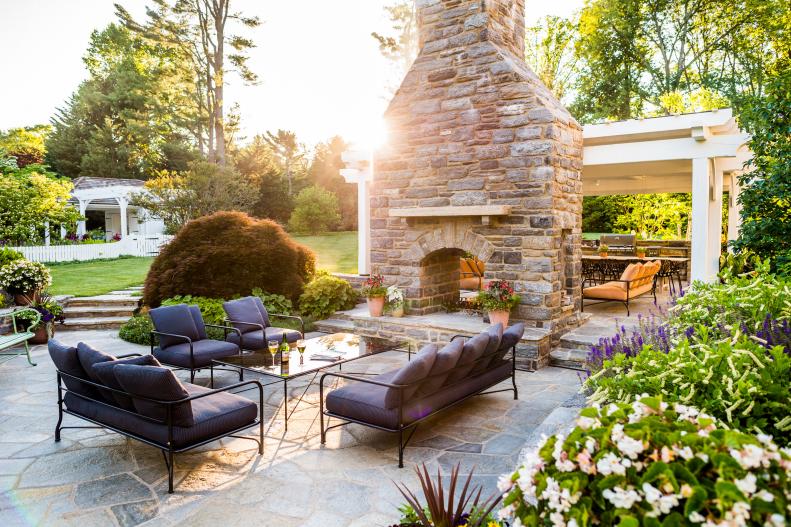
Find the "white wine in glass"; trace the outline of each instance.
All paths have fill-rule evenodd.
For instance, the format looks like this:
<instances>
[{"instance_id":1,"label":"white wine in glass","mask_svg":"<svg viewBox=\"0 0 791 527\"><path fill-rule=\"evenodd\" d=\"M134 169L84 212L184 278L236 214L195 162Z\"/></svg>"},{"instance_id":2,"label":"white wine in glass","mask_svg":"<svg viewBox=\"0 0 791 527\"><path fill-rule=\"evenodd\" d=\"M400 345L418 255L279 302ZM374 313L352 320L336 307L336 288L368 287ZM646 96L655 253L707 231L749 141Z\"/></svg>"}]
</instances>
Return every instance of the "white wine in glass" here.
<instances>
[{"instance_id":1,"label":"white wine in glass","mask_svg":"<svg viewBox=\"0 0 791 527\"><path fill-rule=\"evenodd\" d=\"M306 348L306 344L305 340L301 339L298 339L296 343L297 348L300 355L300 364L303 364L304 359L303 356Z\"/></svg>"},{"instance_id":2,"label":"white wine in glass","mask_svg":"<svg viewBox=\"0 0 791 527\"><path fill-rule=\"evenodd\" d=\"M279 342L275 340L269 340L268 343L268 349L272 357L272 370L276 369L275 359L279 348Z\"/></svg>"}]
</instances>

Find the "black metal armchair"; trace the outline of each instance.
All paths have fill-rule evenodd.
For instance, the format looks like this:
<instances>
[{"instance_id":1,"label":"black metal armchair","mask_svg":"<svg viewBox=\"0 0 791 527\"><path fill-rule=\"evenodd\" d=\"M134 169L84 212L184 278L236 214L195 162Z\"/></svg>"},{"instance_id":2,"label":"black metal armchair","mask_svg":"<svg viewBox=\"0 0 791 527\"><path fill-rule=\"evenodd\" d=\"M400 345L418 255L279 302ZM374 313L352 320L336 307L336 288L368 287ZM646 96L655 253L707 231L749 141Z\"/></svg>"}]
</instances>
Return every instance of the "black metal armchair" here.
<instances>
[{"instance_id":1,"label":"black metal armchair","mask_svg":"<svg viewBox=\"0 0 791 527\"><path fill-rule=\"evenodd\" d=\"M194 381L196 371L209 367L213 360L241 354L240 346L232 342L212 339L208 337L206 328L222 329L226 337L230 334L242 335L239 329L232 327L205 323L198 307L180 304L152 309L149 313L155 328L151 333L151 353L162 363L175 368L190 370L190 382Z\"/></svg>"},{"instance_id":2,"label":"black metal armchair","mask_svg":"<svg viewBox=\"0 0 791 527\"><path fill-rule=\"evenodd\" d=\"M252 296L226 302L222 305L227 315L226 323L234 327L237 331L226 335L226 341L237 345L243 350L255 351L265 349L269 340L281 341L285 334L287 342L292 343L304 337L304 321L299 317L290 315L269 313L259 297ZM290 328L276 327L271 324L271 318L294 320L299 323L299 331Z\"/></svg>"}]
</instances>

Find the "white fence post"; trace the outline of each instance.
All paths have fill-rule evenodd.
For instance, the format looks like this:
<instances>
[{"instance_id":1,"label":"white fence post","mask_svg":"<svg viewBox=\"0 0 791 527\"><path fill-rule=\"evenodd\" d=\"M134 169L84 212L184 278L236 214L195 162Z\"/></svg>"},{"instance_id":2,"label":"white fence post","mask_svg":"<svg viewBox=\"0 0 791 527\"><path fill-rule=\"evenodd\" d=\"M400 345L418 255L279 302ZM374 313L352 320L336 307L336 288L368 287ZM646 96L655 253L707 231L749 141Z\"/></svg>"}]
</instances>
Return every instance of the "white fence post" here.
<instances>
[{"instance_id":1,"label":"white fence post","mask_svg":"<svg viewBox=\"0 0 791 527\"><path fill-rule=\"evenodd\" d=\"M156 256L164 245L173 239L173 235L129 235L120 241L111 243L37 246L10 247L21 253L28 259L34 261L56 263L54 262L87 261L101 259L112 259L121 256Z\"/></svg>"}]
</instances>

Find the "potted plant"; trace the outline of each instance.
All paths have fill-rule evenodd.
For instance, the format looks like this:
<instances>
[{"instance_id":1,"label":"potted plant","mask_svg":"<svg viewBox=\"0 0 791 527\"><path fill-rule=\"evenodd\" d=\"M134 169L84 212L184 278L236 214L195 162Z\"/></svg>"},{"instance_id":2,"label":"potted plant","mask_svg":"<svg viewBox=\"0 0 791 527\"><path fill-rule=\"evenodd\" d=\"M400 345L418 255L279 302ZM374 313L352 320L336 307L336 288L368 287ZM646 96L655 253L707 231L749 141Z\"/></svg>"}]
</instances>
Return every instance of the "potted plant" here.
<instances>
[{"instance_id":1,"label":"potted plant","mask_svg":"<svg viewBox=\"0 0 791 527\"><path fill-rule=\"evenodd\" d=\"M490 282L486 288L479 292L477 300L480 307L484 310L488 312L490 323L494 325L501 322L505 328L507 326L512 308L518 304L520 300L520 296L516 294L513 288L505 280L495 280Z\"/></svg>"},{"instance_id":2,"label":"potted plant","mask_svg":"<svg viewBox=\"0 0 791 527\"><path fill-rule=\"evenodd\" d=\"M0 268L0 287L4 288L8 293L14 296L15 303L18 305L29 305L30 301L38 299L41 290L51 285L51 275L49 269L44 265L38 262L33 262L26 260L19 260L10 263Z\"/></svg>"},{"instance_id":3,"label":"potted plant","mask_svg":"<svg viewBox=\"0 0 791 527\"><path fill-rule=\"evenodd\" d=\"M383 313L387 289L383 283L383 276L376 274L369 277L364 283L362 289L362 294L366 297L370 315L373 317L381 317Z\"/></svg>"},{"instance_id":4,"label":"potted plant","mask_svg":"<svg viewBox=\"0 0 791 527\"><path fill-rule=\"evenodd\" d=\"M55 322L60 322L64 320L62 306L49 295L43 292L37 299L28 299L27 305L39 313L41 317L37 317L31 310L19 313L16 317L17 321L29 330L35 333L34 337L29 340L30 344L46 344L50 338L54 336L55 331L54 326Z\"/></svg>"},{"instance_id":5,"label":"potted plant","mask_svg":"<svg viewBox=\"0 0 791 527\"><path fill-rule=\"evenodd\" d=\"M404 294L398 287L393 285L387 288L386 296L388 313L392 316L400 318L404 315Z\"/></svg>"},{"instance_id":6,"label":"potted plant","mask_svg":"<svg viewBox=\"0 0 791 527\"><path fill-rule=\"evenodd\" d=\"M601 243L598 248L598 253L601 258L605 258L608 256L608 252L609 248L606 244L602 243Z\"/></svg>"},{"instance_id":7,"label":"potted plant","mask_svg":"<svg viewBox=\"0 0 791 527\"><path fill-rule=\"evenodd\" d=\"M646 255L646 248L644 247L636 247L635 252L637 258L641 259L645 259Z\"/></svg>"}]
</instances>

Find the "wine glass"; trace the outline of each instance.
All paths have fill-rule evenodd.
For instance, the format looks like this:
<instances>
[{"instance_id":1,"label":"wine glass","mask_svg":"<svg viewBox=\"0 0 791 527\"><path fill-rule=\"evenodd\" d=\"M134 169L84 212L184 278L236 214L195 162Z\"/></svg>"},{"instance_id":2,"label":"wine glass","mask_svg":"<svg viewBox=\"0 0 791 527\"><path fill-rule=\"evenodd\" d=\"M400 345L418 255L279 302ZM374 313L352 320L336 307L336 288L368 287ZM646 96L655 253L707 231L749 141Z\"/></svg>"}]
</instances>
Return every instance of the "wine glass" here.
<instances>
[{"instance_id":1,"label":"wine glass","mask_svg":"<svg viewBox=\"0 0 791 527\"><path fill-rule=\"evenodd\" d=\"M268 343L268 349L272 357L272 370L276 370L275 360L279 347L279 342L275 340L269 340Z\"/></svg>"},{"instance_id":2,"label":"wine glass","mask_svg":"<svg viewBox=\"0 0 791 527\"><path fill-rule=\"evenodd\" d=\"M306 343L304 339L300 339L296 341L296 346L300 355L300 364L303 364L304 359L303 356L304 353L306 348Z\"/></svg>"}]
</instances>

